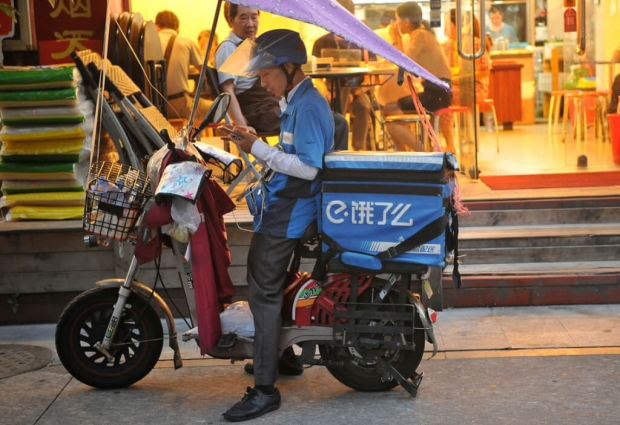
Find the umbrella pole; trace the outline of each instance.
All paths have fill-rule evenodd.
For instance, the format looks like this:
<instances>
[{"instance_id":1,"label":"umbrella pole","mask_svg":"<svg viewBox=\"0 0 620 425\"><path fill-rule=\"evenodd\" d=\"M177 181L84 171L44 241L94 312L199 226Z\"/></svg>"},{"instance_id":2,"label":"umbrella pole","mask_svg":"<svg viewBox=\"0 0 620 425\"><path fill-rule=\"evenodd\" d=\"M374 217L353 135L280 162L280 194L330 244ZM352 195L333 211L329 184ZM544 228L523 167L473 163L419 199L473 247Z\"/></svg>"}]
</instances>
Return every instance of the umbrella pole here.
<instances>
[{"instance_id":1,"label":"umbrella pole","mask_svg":"<svg viewBox=\"0 0 620 425\"><path fill-rule=\"evenodd\" d=\"M192 124L194 120L195 111L197 110L200 99L200 93L204 84L206 70L208 65L208 59L210 55L211 50L213 41L215 36L215 32L217 25L223 0L218 0L215 12L214 18L208 43L207 48L199 78L196 90L196 94L193 106L188 122L188 134L190 133L189 129L193 128Z\"/></svg>"}]
</instances>

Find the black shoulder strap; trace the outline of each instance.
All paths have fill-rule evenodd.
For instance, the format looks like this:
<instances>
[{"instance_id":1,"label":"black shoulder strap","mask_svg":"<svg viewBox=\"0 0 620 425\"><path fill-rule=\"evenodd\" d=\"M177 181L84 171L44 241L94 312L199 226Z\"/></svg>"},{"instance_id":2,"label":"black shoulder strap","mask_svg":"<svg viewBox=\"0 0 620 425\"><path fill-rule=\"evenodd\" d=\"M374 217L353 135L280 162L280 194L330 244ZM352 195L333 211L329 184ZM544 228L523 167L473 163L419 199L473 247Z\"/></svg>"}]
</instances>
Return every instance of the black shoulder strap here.
<instances>
[{"instance_id":1,"label":"black shoulder strap","mask_svg":"<svg viewBox=\"0 0 620 425\"><path fill-rule=\"evenodd\" d=\"M241 44L240 43L236 43L233 41L229 39L225 39L220 43L219 44L217 48L216 49L216 53L217 51L224 43L231 43L237 47Z\"/></svg>"},{"instance_id":2,"label":"black shoulder strap","mask_svg":"<svg viewBox=\"0 0 620 425\"><path fill-rule=\"evenodd\" d=\"M449 225L447 215L444 214L418 231L418 232L399 244L375 255L378 258L382 260L396 257L403 253L432 240L446 232L448 241L454 250L454 261L452 278L456 287L461 288L462 284L458 261L458 218L456 214L452 214L452 222L450 227ZM323 280L327 272L327 262L337 254L346 251L335 241L323 232L321 235L322 242L328 246L328 250L321 253L313 269L312 278L316 280Z\"/></svg>"},{"instance_id":3,"label":"black shoulder strap","mask_svg":"<svg viewBox=\"0 0 620 425\"><path fill-rule=\"evenodd\" d=\"M177 36L178 35L174 34L169 38L166 49L164 57L165 60L167 65L170 63L170 58L173 46Z\"/></svg>"},{"instance_id":4,"label":"black shoulder strap","mask_svg":"<svg viewBox=\"0 0 620 425\"><path fill-rule=\"evenodd\" d=\"M401 243L375 255L377 258L384 259L388 259L396 257L399 255L425 243L441 235L445 232L447 224L447 218L445 214L425 226L413 235L402 242Z\"/></svg>"}]
</instances>

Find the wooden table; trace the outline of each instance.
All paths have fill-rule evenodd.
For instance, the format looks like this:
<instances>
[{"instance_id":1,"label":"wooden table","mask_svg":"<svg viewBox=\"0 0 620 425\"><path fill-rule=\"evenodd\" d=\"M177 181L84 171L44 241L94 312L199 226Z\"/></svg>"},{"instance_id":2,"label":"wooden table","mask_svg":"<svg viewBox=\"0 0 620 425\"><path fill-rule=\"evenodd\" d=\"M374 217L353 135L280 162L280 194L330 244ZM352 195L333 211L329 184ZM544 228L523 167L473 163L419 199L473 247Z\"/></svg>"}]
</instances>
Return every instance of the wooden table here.
<instances>
[{"instance_id":1,"label":"wooden table","mask_svg":"<svg viewBox=\"0 0 620 425\"><path fill-rule=\"evenodd\" d=\"M305 73L312 78L323 78L330 81L330 87L332 106L332 110L342 114L344 109L344 101L346 97L342 91L352 87L347 85L347 79L354 77L362 77L366 75L370 72L369 68L355 67L332 67L330 68L326 68L318 69L314 72ZM360 84L354 84L354 86L358 86Z\"/></svg>"}]
</instances>

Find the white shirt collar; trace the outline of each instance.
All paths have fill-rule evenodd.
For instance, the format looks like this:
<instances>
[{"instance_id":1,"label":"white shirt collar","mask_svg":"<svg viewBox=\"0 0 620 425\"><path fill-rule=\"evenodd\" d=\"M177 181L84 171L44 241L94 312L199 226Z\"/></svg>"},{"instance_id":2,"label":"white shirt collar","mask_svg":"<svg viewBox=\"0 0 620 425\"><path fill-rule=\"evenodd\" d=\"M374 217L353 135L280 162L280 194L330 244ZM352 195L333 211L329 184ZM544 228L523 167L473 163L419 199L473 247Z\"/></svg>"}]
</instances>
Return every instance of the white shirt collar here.
<instances>
[{"instance_id":1,"label":"white shirt collar","mask_svg":"<svg viewBox=\"0 0 620 425\"><path fill-rule=\"evenodd\" d=\"M238 45L240 45L244 40L244 39L235 34L232 30L229 34L229 39L234 43Z\"/></svg>"},{"instance_id":2,"label":"white shirt collar","mask_svg":"<svg viewBox=\"0 0 620 425\"><path fill-rule=\"evenodd\" d=\"M281 111L284 112L286 109L290 100L292 98L299 87L305 80L310 79L310 77L306 76L306 77L290 90L288 94L288 98L286 100L283 96L279 101L279 103Z\"/></svg>"}]
</instances>

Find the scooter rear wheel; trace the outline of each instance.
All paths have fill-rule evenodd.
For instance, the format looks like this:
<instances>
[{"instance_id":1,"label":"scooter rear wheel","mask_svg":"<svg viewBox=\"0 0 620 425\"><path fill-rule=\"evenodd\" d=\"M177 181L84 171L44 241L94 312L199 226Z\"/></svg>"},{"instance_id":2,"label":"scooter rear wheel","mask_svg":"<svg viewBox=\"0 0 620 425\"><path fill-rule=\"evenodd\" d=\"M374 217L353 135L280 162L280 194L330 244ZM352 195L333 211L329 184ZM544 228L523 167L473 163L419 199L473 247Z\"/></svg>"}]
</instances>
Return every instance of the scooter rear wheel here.
<instances>
[{"instance_id":1,"label":"scooter rear wheel","mask_svg":"<svg viewBox=\"0 0 620 425\"><path fill-rule=\"evenodd\" d=\"M368 392L386 391L400 384L395 380L382 381L382 375L378 372L376 363L367 359L372 358L371 354L376 354L377 350L373 348L371 353L364 350L347 347L338 347L331 345L319 345L319 351L323 360L342 363L342 366L327 366L328 371L341 383L353 389ZM412 376L422 360L425 342L425 333L419 320L416 315L416 320L413 341L415 345L415 350L382 350L382 359L389 363L402 375L406 378ZM384 287L385 281L380 279L375 279L371 285L360 297L358 302L372 303L380 291ZM398 295L393 289L387 295L381 304L383 310L388 311L397 303ZM389 327L390 323L382 323L382 325Z\"/></svg>"},{"instance_id":2,"label":"scooter rear wheel","mask_svg":"<svg viewBox=\"0 0 620 425\"><path fill-rule=\"evenodd\" d=\"M144 378L154 367L159 359L163 345L163 330L159 317L151 305L138 295L134 294L130 295L120 320L110 352L114 360L109 362L105 355L95 348L95 344L102 341L108 327L113 308L118 296L118 288L94 288L81 294L70 302L64 310L58 322L55 336L57 353L63 365L73 377L87 385L101 389L120 388L128 386Z\"/></svg>"}]
</instances>

